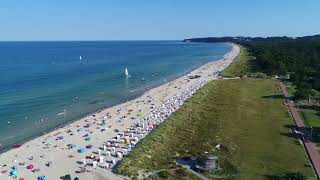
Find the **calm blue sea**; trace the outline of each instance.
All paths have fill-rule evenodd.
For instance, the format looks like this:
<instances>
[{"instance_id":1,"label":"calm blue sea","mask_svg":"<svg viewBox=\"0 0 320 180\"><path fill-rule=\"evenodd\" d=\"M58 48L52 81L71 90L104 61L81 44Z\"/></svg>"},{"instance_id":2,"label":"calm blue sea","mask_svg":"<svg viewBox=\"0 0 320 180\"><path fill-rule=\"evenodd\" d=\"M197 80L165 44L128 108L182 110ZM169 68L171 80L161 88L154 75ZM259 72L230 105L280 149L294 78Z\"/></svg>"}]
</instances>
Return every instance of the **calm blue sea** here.
<instances>
[{"instance_id":1,"label":"calm blue sea","mask_svg":"<svg viewBox=\"0 0 320 180\"><path fill-rule=\"evenodd\" d=\"M16 143L20 143L26 140L40 135L53 129L101 108L112 105L134 98L150 88L181 75L209 61L219 59L232 48L229 44L221 43L210 44L200 43L187 43L175 41L100 41L98 42L0 42L0 150L4 150ZM124 75L124 70L127 66L130 76L127 80ZM62 112L66 112L66 115L57 115Z\"/></svg>"}]
</instances>

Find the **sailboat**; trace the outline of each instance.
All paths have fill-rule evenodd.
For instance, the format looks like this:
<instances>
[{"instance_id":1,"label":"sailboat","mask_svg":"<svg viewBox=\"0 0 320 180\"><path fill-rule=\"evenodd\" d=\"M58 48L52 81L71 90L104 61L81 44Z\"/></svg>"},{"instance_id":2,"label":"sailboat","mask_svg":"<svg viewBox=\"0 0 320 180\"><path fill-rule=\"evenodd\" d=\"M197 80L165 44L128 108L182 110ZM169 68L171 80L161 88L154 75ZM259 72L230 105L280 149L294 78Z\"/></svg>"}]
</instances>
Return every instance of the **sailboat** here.
<instances>
[{"instance_id":1,"label":"sailboat","mask_svg":"<svg viewBox=\"0 0 320 180\"><path fill-rule=\"evenodd\" d=\"M82 60L82 56L80 56L79 59Z\"/></svg>"},{"instance_id":2,"label":"sailboat","mask_svg":"<svg viewBox=\"0 0 320 180\"><path fill-rule=\"evenodd\" d=\"M129 77L128 69L126 67L125 69L125 76L128 77Z\"/></svg>"}]
</instances>

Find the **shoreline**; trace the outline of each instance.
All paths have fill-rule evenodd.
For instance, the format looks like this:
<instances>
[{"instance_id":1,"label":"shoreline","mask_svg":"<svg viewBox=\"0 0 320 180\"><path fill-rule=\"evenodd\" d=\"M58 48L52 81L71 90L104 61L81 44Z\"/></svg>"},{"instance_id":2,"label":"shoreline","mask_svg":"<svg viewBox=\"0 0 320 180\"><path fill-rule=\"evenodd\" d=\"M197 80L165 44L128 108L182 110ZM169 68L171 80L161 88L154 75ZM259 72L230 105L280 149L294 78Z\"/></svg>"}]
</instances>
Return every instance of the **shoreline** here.
<instances>
[{"instance_id":1,"label":"shoreline","mask_svg":"<svg viewBox=\"0 0 320 180\"><path fill-rule=\"evenodd\" d=\"M169 83L188 74L206 64L215 61L210 61L208 62L192 68L190 70L174 75L168 79L164 78L168 81L162 81L154 83L149 86L147 86L147 88L143 90L138 90L141 91L137 94L126 100L121 100L118 102L112 103L108 105L102 107L94 111L83 114L80 114L74 118L72 118L67 122L63 123L60 125L47 131L42 132L32 137L19 141L4 148L2 148L0 143L0 155L13 149L14 144L18 144L23 145L28 142L38 138L42 136L44 136L52 132L69 125L77 121L92 115L93 114L98 113L106 109L119 105L123 104L136 99L142 96L149 91L153 89L161 86L167 83ZM234 43L228 42L225 44L230 44L232 45ZM225 54L224 56L230 52L231 51L232 51L232 47L231 46L231 50ZM218 61L222 59L220 59L215 60Z\"/></svg>"},{"instance_id":2,"label":"shoreline","mask_svg":"<svg viewBox=\"0 0 320 180\"><path fill-rule=\"evenodd\" d=\"M231 44L232 48L223 58L216 61L212 61L191 70L175 77L169 81L152 86L145 91L128 101L102 108L93 113L89 113L85 116L76 119L60 126L47 133L34 138L25 142L19 149L10 149L0 154L0 171L4 170L3 164L7 165L5 168L8 172L0 174L0 179L7 176L12 165L16 165L19 170L17 177L23 177L27 179L44 175L49 179L56 179L61 176L67 174L72 174L73 177L77 176L81 179L104 178L118 178L110 170L106 170L102 168L90 170L93 173L87 173L75 174L75 170L79 167L82 160L84 155L100 154L99 150L95 153L90 150L93 147L93 149L101 148L101 145L114 139L114 135L118 138L118 132L124 132L138 123L143 118L149 115L152 111L177 94L186 92L191 88L195 88L195 90L210 81L216 79L216 74L230 65L235 57L239 54L240 48L235 44ZM33 173L24 169L32 163L36 171ZM198 75L201 74L201 78L189 80L190 76ZM79 148L84 148L85 152L83 153L78 153ZM83 140L87 137L92 137L90 141ZM78 146L70 148L70 144ZM67 171L63 166L69 167ZM51 162L49 166L45 164Z\"/></svg>"}]
</instances>

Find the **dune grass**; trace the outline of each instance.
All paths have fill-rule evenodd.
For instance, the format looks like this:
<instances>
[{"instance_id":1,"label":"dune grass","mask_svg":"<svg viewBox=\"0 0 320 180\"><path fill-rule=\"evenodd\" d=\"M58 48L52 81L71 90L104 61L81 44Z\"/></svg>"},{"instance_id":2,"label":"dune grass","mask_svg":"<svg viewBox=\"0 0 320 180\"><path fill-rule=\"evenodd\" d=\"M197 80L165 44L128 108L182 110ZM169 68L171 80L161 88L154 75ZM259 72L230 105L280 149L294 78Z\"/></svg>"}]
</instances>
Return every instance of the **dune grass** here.
<instances>
[{"instance_id":1,"label":"dune grass","mask_svg":"<svg viewBox=\"0 0 320 180\"><path fill-rule=\"evenodd\" d=\"M240 55L236 57L233 63L226 69L221 73L222 76L227 77L241 77L248 74L251 70L252 69L251 62L253 57L251 56L246 48L242 46L240 46Z\"/></svg>"},{"instance_id":2,"label":"dune grass","mask_svg":"<svg viewBox=\"0 0 320 180\"><path fill-rule=\"evenodd\" d=\"M202 154L205 150L219 157L218 163L222 169L217 175L222 176L228 176L240 179L262 179L272 175L277 175L288 172L300 172L307 176L313 176L313 173L303 149L296 139L291 137L288 128L293 123L288 114L286 109L282 104L282 99L278 98L280 94L275 80L269 79L249 79L243 80L228 80L212 81L205 86L180 109L164 122L153 132L142 141L119 165L116 170L117 173L136 176L140 170L153 171L164 169L160 175L162 177L175 179L179 178L190 179L196 178L185 170L175 164L175 159L179 157ZM225 147L223 150L215 150L214 146L220 143Z\"/></svg>"},{"instance_id":3,"label":"dune grass","mask_svg":"<svg viewBox=\"0 0 320 180\"><path fill-rule=\"evenodd\" d=\"M176 165L175 160L179 157L200 155L206 151L219 157L218 164L223 169L210 178L239 179L265 179L271 176L278 176L290 172L299 172L314 180L314 175L302 146L291 135L288 129L293 123L283 103L275 79L250 79L226 80L212 81L198 91L187 103L171 116L149 135L120 163L115 172L135 177L142 172L155 172L157 178L182 179L198 179L181 166ZM241 53L234 62L221 74L226 77L233 77L246 75L251 72L250 62L252 58L246 49L241 46ZM216 150L215 146L220 143L224 146L221 150Z\"/></svg>"}]
</instances>

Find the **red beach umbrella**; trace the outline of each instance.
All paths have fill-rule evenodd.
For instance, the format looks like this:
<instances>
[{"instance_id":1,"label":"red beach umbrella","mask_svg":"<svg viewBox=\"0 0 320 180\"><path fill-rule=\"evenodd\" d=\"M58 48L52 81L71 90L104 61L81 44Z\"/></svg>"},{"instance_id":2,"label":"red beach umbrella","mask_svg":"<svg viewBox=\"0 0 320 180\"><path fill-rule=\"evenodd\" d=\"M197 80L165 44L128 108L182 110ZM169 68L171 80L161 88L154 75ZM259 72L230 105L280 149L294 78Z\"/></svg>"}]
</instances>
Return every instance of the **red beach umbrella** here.
<instances>
[{"instance_id":1,"label":"red beach umbrella","mask_svg":"<svg viewBox=\"0 0 320 180\"><path fill-rule=\"evenodd\" d=\"M27 166L27 168L28 170L33 169L34 166L31 164Z\"/></svg>"}]
</instances>

